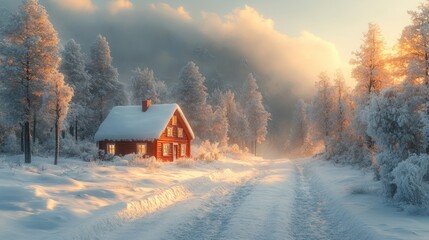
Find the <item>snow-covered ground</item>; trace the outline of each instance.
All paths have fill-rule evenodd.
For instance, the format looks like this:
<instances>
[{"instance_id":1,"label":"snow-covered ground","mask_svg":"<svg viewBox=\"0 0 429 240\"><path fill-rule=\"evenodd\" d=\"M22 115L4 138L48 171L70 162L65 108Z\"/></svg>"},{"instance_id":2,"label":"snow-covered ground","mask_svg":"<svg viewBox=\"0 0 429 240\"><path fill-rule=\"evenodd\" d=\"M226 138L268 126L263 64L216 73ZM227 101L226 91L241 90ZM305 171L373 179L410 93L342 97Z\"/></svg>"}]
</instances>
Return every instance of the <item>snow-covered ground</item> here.
<instances>
[{"instance_id":1,"label":"snow-covered ground","mask_svg":"<svg viewBox=\"0 0 429 240\"><path fill-rule=\"evenodd\" d=\"M224 159L219 161L194 163L190 162L179 164L173 163L151 164L147 167L131 164L125 160L117 160L113 162L89 163L74 159L63 159L58 166L51 165L52 159L35 158L31 165L16 164L16 157L0 157L0 239L234 239L429 239L429 217L413 215L385 204L377 194L379 185L371 180L372 175L350 167L338 167L327 162L314 160L265 160L261 159L243 160Z\"/></svg>"}]
</instances>

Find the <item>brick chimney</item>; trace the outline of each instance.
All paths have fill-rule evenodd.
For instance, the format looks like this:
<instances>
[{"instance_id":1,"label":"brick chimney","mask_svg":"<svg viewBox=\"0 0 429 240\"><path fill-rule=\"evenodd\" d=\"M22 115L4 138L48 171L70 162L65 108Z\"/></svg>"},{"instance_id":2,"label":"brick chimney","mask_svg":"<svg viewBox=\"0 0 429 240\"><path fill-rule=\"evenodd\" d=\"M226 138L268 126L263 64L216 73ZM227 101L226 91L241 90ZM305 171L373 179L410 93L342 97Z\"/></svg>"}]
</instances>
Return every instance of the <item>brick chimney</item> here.
<instances>
[{"instance_id":1,"label":"brick chimney","mask_svg":"<svg viewBox=\"0 0 429 240\"><path fill-rule=\"evenodd\" d=\"M151 105L151 100L143 100L142 103L142 112L146 112Z\"/></svg>"}]
</instances>

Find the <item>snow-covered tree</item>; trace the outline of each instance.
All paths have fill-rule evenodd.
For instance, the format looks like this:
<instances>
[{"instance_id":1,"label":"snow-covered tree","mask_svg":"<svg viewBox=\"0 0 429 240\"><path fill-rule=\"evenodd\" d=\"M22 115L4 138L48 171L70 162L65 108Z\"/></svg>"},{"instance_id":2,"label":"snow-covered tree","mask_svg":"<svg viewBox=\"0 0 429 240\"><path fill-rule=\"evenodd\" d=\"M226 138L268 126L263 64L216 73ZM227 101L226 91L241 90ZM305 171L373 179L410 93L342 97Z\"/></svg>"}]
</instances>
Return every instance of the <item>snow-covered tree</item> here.
<instances>
[{"instance_id":1,"label":"snow-covered tree","mask_svg":"<svg viewBox=\"0 0 429 240\"><path fill-rule=\"evenodd\" d=\"M124 84L120 82L118 78L119 76L117 69L112 66L112 59L109 45L106 38L100 35L99 35L90 50L90 59L87 68L91 78L90 91L92 95L92 107L95 117L92 132L93 134L104 119L113 106L120 105L124 105L128 103L125 91Z\"/></svg>"},{"instance_id":2,"label":"snow-covered tree","mask_svg":"<svg viewBox=\"0 0 429 240\"><path fill-rule=\"evenodd\" d=\"M367 166L370 162L366 154L366 150L362 145L363 142L356 137L351 127L351 121L352 119L351 114L353 109L353 105L351 100L350 93L345 83L344 75L338 70L334 79L334 85L332 88L332 109L331 118L332 128L328 143L328 150L325 155L327 159L331 159L336 162L351 163L355 164L358 163L363 166Z\"/></svg>"},{"instance_id":3,"label":"snow-covered tree","mask_svg":"<svg viewBox=\"0 0 429 240\"><path fill-rule=\"evenodd\" d=\"M256 144L265 141L266 136L268 132L268 122L270 118L271 114L266 110L263 104L263 97L259 90L256 80L252 73L250 73L244 85L243 92L242 105L244 109L245 114L249 124L249 132L250 140L254 145L254 149L256 152Z\"/></svg>"},{"instance_id":4,"label":"snow-covered tree","mask_svg":"<svg viewBox=\"0 0 429 240\"><path fill-rule=\"evenodd\" d=\"M198 66L192 61L187 63L187 64L181 71L179 79L180 83L177 88L176 92L177 102L182 108L197 136L203 139L209 139L210 135L210 129L211 119L213 114L211 106L207 102L208 92L207 94L207 89L204 84L205 78L199 71Z\"/></svg>"},{"instance_id":5,"label":"snow-covered tree","mask_svg":"<svg viewBox=\"0 0 429 240\"><path fill-rule=\"evenodd\" d=\"M393 178L392 171L400 162L408 158L409 154L422 152L420 128L422 128L420 118L418 101L414 101L414 96L407 95L405 91L398 87L392 87L386 89L378 96L373 97L370 102L368 107L362 112L363 117L366 121L368 126L367 131L369 136L373 138L377 144L380 153L377 156L377 160L380 170L380 178L383 184L384 193L387 197L392 198L396 191L396 186L393 182Z\"/></svg>"},{"instance_id":6,"label":"snow-covered tree","mask_svg":"<svg viewBox=\"0 0 429 240\"><path fill-rule=\"evenodd\" d=\"M367 99L371 93L379 93L383 87L389 86L392 83L388 69L389 59L386 53L385 43L379 25L372 23L368 23L368 30L364 35L363 42L359 50L354 52L354 57L350 62L354 67L352 71L352 75L355 79L357 83L355 89L356 94Z\"/></svg>"},{"instance_id":7,"label":"snow-covered tree","mask_svg":"<svg viewBox=\"0 0 429 240\"><path fill-rule=\"evenodd\" d=\"M429 182L427 177L429 173L429 157L427 154L417 155L413 154L407 159L399 163L397 167L392 171L393 177L393 182L396 186L396 192L393 198L398 202L407 205L411 205L421 207L429 207Z\"/></svg>"},{"instance_id":8,"label":"snow-covered tree","mask_svg":"<svg viewBox=\"0 0 429 240\"><path fill-rule=\"evenodd\" d=\"M411 24L407 26L403 29L401 37L398 44L399 58L399 64L401 75L406 76L405 80L414 84L423 84L428 85L429 83L429 40L429 1L426 1L419 6L417 11L409 11L411 18Z\"/></svg>"},{"instance_id":9,"label":"snow-covered tree","mask_svg":"<svg viewBox=\"0 0 429 240\"><path fill-rule=\"evenodd\" d=\"M364 139L367 148L372 149L375 147L373 141L366 133L366 126L358 117L360 112L366 107L371 96L379 93L384 88L392 84L392 80L391 75L388 70L389 62L389 57L386 53L386 47L379 25L372 23L368 23L368 30L364 35L363 42L359 49L353 53L354 57L350 62L354 67L352 71L352 75L355 79L357 83L354 90L356 105L354 117L354 131L358 136L358 138Z\"/></svg>"},{"instance_id":10,"label":"snow-covered tree","mask_svg":"<svg viewBox=\"0 0 429 240\"><path fill-rule=\"evenodd\" d=\"M3 57L1 67L1 77L4 81L4 88L2 94L3 100L7 103L6 107L12 122L23 125L24 137L25 163L31 163L30 126L33 122L33 135L35 136L36 123L38 118L39 111L42 106L42 96L44 92L44 88L48 82L55 78L60 61L58 53L58 35L48 18L48 15L44 7L40 5L37 0L27 0L21 6L19 12L13 15L4 29L2 43L0 49L1 54Z\"/></svg>"},{"instance_id":11,"label":"snow-covered tree","mask_svg":"<svg viewBox=\"0 0 429 240\"><path fill-rule=\"evenodd\" d=\"M53 75L51 80L47 88L48 88L45 94L47 101L46 111L53 118L55 134L55 149L54 164L57 165L59 156L60 138L60 130L63 124L64 120L67 115L68 110L70 102L73 96L73 89L67 85L64 81L64 77L62 73L58 73Z\"/></svg>"},{"instance_id":12,"label":"snow-covered tree","mask_svg":"<svg viewBox=\"0 0 429 240\"><path fill-rule=\"evenodd\" d=\"M210 104L214 110L212 122L211 127L211 131L212 135L209 140L213 142L218 142L221 146L228 145L228 138L229 126L227 114L227 109L223 103L223 99L224 93L217 87L210 95L209 100Z\"/></svg>"},{"instance_id":13,"label":"snow-covered tree","mask_svg":"<svg viewBox=\"0 0 429 240\"><path fill-rule=\"evenodd\" d=\"M158 100L157 101L158 103L162 103L166 102L169 98L169 93L170 95L169 89L165 82L159 79L154 82L154 86L156 95L154 98Z\"/></svg>"},{"instance_id":14,"label":"snow-covered tree","mask_svg":"<svg viewBox=\"0 0 429 240\"><path fill-rule=\"evenodd\" d=\"M222 108L226 110L226 114L228 123L228 140L230 144L236 144L241 147L245 147L246 142L245 142L249 135L248 130L249 132L249 124L245 115L243 109L237 101L235 97L235 93L229 89L221 95L221 100L220 104Z\"/></svg>"},{"instance_id":15,"label":"snow-covered tree","mask_svg":"<svg viewBox=\"0 0 429 240\"><path fill-rule=\"evenodd\" d=\"M426 106L424 110L422 110L422 114L427 115L422 117L428 120L429 116L429 46L429 1L426 1L419 6L417 11L409 11L411 18L411 24L405 27L399 40L398 47L399 57L396 65L400 69L400 73L404 78L404 82L409 92L408 95L416 95L417 92L423 97L423 101ZM429 128L425 127L422 134L425 136L429 136ZM429 153L429 144L425 144L426 153Z\"/></svg>"},{"instance_id":16,"label":"snow-covered tree","mask_svg":"<svg viewBox=\"0 0 429 240\"><path fill-rule=\"evenodd\" d=\"M145 67L142 71L138 66L133 72L133 74L130 79L131 104L140 105L143 100L152 100L153 103L159 103L158 95L156 86L156 82L153 70Z\"/></svg>"},{"instance_id":17,"label":"snow-covered tree","mask_svg":"<svg viewBox=\"0 0 429 240\"><path fill-rule=\"evenodd\" d=\"M335 131L339 139L342 139L347 127L350 122L349 115L348 111L350 110L349 99L347 88L345 84L345 80L343 75L341 72L337 72L336 76L334 80L335 84L334 86L335 96L336 106L335 104L334 119Z\"/></svg>"},{"instance_id":18,"label":"snow-covered tree","mask_svg":"<svg viewBox=\"0 0 429 240\"><path fill-rule=\"evenodd\" d=\"M310 109L310 117L313 124L318 133L315 137L323 141L325 147L325 151L329 150L328 149L328 145L329 139L332 135L332 131L334 130L333 126L332 118L332 114L334 110L334 104L335 102L333 94L333 90L329 76L325 73L321 73L319 76L319 81L316 83L317 91L312 101Z\"/></svg>"},{"instance_id":19,"label":"snow-covered tree","mask_svg":"<svg viewBox=\"0 0 429 240\"><path fill-rule=\"evenodd\" d=\"M228 141L228 129L229 129L226 109L220 106L214 106L215 110L213 113L213 117L211 123L211 132L209 140L216 143L216 142L223 146L227 145Z\"/></svg>"},{"instance_id":20,"label":"snow-covered tree","mask_svg":"<svg viewBox=\"0 0 429 240\"><path fill-rule=\"evenodd\" d=\"M68 122L69 122L71 133L74 137L76 142L78 139L78 133L84 137L88 137L87 128L90 124L88 120L92 113L91 109L89 107L91 101L90 96L90 77L85 68L85 59L83 54L82 54L80 45L73 39L71 39L66 44L62 53L62 60L60 68L61 71L64 75L64 81L74 89L74 95L72 99L72 103L69 110Z\"/></svg>"},{"instance_id":21,"label":"snow-covered tree","mask_svg":"<svg viewBox=\"0 0 429 240\"><path fill-rule=\"evenodd\" d=\"M308 129L309 125L307 113L307 105L304 100L300 99L296 104L294 109L292 122L291 127L291 131L289 137L289 150L301 149L303 147L307 140L308 134Z\"/></svg>"}]
</instances>

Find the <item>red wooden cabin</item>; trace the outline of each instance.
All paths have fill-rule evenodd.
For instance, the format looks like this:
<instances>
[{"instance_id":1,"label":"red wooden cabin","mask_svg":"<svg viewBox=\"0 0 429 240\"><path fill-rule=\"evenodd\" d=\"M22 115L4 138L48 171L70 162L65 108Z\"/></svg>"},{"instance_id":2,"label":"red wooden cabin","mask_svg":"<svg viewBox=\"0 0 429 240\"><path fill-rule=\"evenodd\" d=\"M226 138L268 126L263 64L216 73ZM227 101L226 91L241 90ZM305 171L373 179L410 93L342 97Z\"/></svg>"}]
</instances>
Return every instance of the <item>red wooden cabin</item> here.
<instances>
[{"instance_id":1,"label":"red wooden cabin","mask_svg":"<svg viewBox=\"0 0 429 240\"><path fill-rule=\"evenodd\" d=\"M132 153L141 154L149 157L153 156L162 161L173 161L178 158L191 156L191 142L194 138L194 134L180 107L176 104L151 104L150 100L142 101L142 106L118 106L113 108L100 126L95 135L95 139L100 150L113 155L124 155Z\"/></svg>"}]
</instances>

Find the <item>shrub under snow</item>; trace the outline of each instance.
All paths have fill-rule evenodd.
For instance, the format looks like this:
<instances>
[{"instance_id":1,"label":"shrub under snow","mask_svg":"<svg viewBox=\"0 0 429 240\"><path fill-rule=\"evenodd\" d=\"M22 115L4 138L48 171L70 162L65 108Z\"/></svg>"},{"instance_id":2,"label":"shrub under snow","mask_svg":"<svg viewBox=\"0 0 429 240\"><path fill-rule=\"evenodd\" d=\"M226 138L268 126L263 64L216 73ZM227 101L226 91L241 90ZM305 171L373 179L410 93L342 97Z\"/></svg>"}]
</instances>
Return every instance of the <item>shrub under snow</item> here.
<instances>
[{"instance_id":1,"label":"shrub under snow","mask_svg":"<svg viewBox=\"0 0 429 240\"><path fill-rule=\"evenodd\" d=\"M398 164L398 166L392 171L393 177L393 181L397 187L396 193L393 199L403 204L423 207L427 207L429 203L429 188L428 175L429 157L426 153L421 155L413 155L404 161Z\"/></svg>"},{"instance_id":2,"label":"shrub under snow","mask_svg":"<svg viewBox=\"0 0 429 240\"><path fill-rule=\"evenodd\" d=\"M202 142L197 151L197 153L195 156L196 159L201 160L208 161L212 161L219 160L220 159L222 155L220 150L219 147L219 143L210 143L210 141L206 140Z\"/></svg>"}]
</instances>

